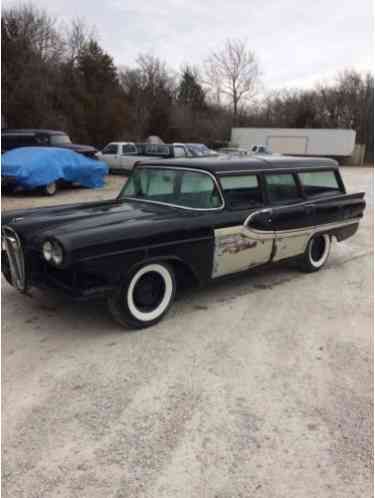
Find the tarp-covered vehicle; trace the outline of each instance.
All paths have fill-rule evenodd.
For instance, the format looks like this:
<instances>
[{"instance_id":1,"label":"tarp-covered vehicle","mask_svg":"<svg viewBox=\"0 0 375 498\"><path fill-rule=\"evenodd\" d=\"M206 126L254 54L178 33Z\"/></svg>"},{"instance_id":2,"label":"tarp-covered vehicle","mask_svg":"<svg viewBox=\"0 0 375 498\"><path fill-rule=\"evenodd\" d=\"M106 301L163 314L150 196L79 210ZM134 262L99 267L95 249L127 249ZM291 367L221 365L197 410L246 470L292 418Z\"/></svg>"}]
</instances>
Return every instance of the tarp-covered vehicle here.
<instances>
[{"instance_id":1,"label":"tarp-covered vehicle","mask_svg":"<svg viewBox=\"0 0 375 498\"><path fill-rule=\"evenodd\" d=\"M102 161L94 160L73 151L52 147L22 147L5 152L1 157L2 163L1 174L3 187L10 189L20 188L27 190L41 188L46 195L54 195L59 184L78 184L85 187L94 188L102 187L105 183L104 178L108 173L108 166Z\"/></svg>"}]
</instances>

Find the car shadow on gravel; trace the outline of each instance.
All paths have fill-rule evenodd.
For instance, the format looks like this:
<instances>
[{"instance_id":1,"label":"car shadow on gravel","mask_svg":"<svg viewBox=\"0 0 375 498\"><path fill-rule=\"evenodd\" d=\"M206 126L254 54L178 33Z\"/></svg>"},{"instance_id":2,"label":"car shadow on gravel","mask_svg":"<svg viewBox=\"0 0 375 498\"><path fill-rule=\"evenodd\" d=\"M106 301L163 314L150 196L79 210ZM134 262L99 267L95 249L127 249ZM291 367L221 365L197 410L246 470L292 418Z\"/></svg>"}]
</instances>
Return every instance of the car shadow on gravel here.
<instances>
[{"instance_id":1,"label":"car shadow on gravel","mask_svg":"<svg viewBox=\"0 0 375 498\"><path fill-rule=\"evenodd\" d=\"M43 329L48 328L52 335L68 335L78 333L87 337L91 337L121 333L142 333L142 330L124 329L112 319L105 300L75 301L63 294L51 290L47 292L34 289L30 290L29 295L19 296L17 291L11 289L12 297L6 298L5 313L14 314L13 310L22 306L22 314L25 318L24 324L39 322L43 324ZM209 313L217 304L226 305L243 296L268 291L297 279L310 277L300 271L296 262L290 261L255 269L239 274L226 277L202 287L188 287L177 292L175 305L179 311L169 313L157 327L163 327L163 323L171 327L174 321L188 319L190 314L198 311ZM330 261L322 271L326 271L338 264L334 261ZM149 330L156 328L152 326Z\"/></svg>"}]
</instances>

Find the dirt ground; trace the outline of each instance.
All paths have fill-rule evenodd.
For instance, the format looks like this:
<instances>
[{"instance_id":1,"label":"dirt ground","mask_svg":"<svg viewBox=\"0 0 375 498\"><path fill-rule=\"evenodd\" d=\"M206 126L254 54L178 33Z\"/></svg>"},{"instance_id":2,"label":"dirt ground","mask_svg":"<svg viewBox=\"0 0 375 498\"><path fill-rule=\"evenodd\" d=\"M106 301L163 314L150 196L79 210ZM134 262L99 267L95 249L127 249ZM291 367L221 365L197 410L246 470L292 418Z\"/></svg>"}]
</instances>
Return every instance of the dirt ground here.
<instances>
[{"instance_id":1,"label":"dirt ground","mask_svg":"<svg viewBox=\"0 0 375 498\"><path fill-rule=\"evenodd\" d=\"M56 497L103 498L305 498L366 498L372 496L372 395L373 207L372 168L345 168L341 169L349 191L366 191L366 215L356 236L334 246L326 267L316 274L304 274L287 265L242 275L204 289L185 291L164 321L148 331L126 332L111 320L104 303L76 303L34 290L31 297L23 296L2 280L3 440L3 496L11 498L52 498ZM82 189L58 193L53 199L30 194L3 197L3 209L111 198L125 179L111 176L106 187L97 191Z\"/></svg>"}]
</instances>

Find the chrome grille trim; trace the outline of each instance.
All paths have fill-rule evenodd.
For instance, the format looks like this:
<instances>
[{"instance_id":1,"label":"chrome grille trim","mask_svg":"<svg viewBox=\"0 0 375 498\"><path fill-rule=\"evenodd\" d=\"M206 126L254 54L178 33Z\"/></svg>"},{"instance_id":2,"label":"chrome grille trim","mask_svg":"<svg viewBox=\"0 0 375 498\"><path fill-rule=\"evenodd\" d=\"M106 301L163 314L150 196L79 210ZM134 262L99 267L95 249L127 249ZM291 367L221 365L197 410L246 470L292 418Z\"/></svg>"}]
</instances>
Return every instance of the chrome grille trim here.
<instances>
[{"instance_id":1,"label":"chrome grille trim","mask_svg":"<svg viewBox=\"0 0 375 498\"><path fill-rule=\"evenodd\" d=\"M26 291L26 277L24 255L20 238L14 230L7 226L3 226L1 235L2 237L2 249L6 251L10 269L12 285L21 291Z\"/></svg>"}]
</instances>

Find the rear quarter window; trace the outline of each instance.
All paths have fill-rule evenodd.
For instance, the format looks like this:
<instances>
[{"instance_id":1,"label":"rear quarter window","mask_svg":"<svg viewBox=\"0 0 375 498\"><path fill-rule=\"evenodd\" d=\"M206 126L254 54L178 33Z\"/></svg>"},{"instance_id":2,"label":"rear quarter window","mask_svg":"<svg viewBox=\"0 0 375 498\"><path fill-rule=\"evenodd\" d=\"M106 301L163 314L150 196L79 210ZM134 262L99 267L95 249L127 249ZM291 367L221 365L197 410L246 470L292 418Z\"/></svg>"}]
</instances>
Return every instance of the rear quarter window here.
<instances>
[{"instance_id":1,"label":"rear quarter window","mask_svg":"<svg viewBox=\"0 0 375 498\"><path fill-rule=\"evenodd\" d=\"M340 186L336 175L334 171L314 171L310 172L298 173L305 194L309 196L336 194L342 191Z\"/></svg>"},{"instance_id":2,"label":"rear quarter window","mask_svg":"<svg viewBox=\"0 0 375 498\"><path fill-rule=\"evenodd\" d=\"M294 175L291 173L282 173L278 174L266 174L265 176L266 182L269 201L273 203L285 203L292 202L298 200L302 198L299 192L297 184Z\"/></svg>"}]
</instances>

